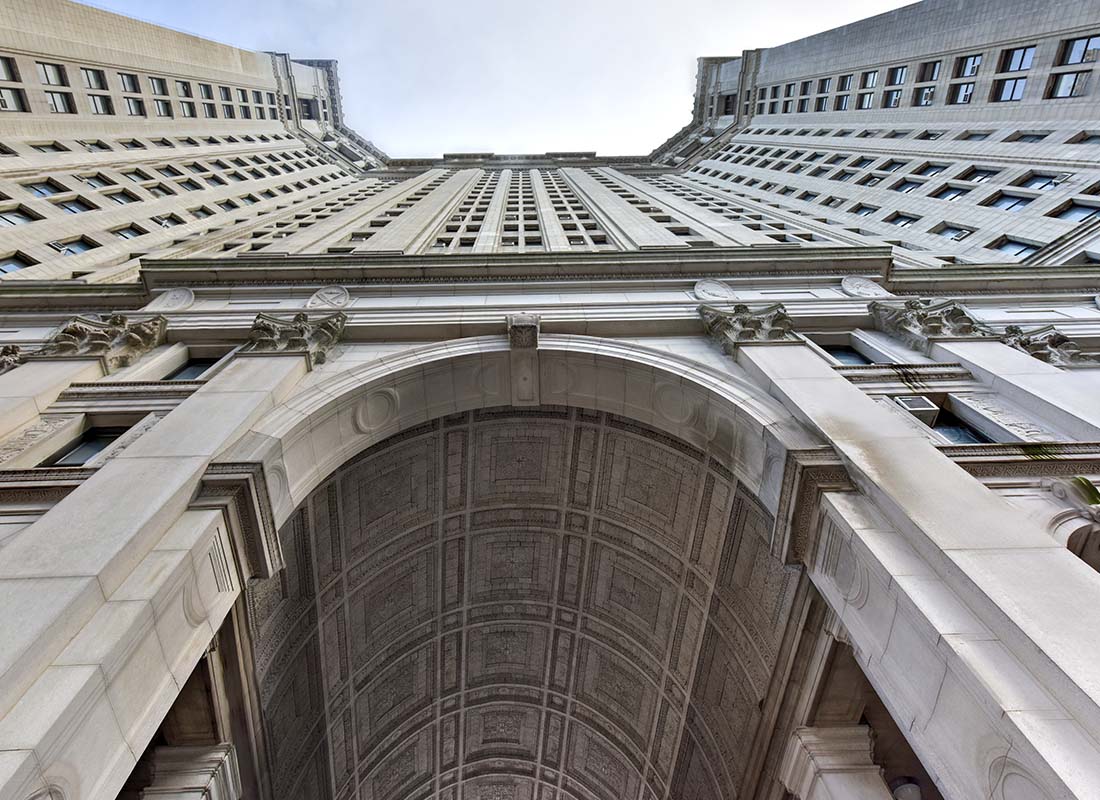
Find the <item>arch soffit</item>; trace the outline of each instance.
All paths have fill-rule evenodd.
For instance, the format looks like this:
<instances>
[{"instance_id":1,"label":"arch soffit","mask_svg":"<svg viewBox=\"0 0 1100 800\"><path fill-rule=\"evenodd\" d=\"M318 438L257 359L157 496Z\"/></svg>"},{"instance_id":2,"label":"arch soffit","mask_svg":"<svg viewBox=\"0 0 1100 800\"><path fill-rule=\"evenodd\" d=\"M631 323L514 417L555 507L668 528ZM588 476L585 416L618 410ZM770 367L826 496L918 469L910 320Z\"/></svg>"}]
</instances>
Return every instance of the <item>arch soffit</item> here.
<instances>
[{"instance_id":1,"label":"arch soffit","mask_svg":"<svg viewBox=\"0 0 1100 800\"><path fill-rule=\"evenodd\" d=\"M281 525L314 488L349 459L390 436L428 420L479 408L513 405L510 358L513 353L505 336L485 336L446 341L405 350L344 371L288 399L262 418L216 461L259 461L263 462L276 525ZM801 425L781 403L749 380L673 353L629 342L584 336L543 334L537 350L539 387L535 404L572 406L614 413L653 426L707 452L729 469L774 512L787 449L819 446L823 443Z\"/></svg>"}]
</instances>

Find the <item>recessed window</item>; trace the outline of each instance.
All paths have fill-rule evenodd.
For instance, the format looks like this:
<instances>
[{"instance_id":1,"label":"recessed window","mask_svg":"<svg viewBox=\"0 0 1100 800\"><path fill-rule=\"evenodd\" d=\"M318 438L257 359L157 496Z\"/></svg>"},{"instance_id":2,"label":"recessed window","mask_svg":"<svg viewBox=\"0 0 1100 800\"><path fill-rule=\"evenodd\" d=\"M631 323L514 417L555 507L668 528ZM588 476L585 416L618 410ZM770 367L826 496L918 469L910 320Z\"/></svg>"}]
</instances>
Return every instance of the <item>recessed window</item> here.
<instances>
[{"instance_id":1,"label":"recessed window","mask_svg":"<svg viewBox=\"0 0 1100 800\"><path fill-rule=\"evenodd\" d=\"M34 195L40 197L46 197L66 191L67 189L50 180L24 184L24 187Z\"/></svg>"},{"instance_id":2,"label":"recessed window","mask_svg":"<svg viewBox=\"0 0 1100 800\"><path fill-rule=\"evenodd\" d=\"M860 82L860 89L871 89L875 88L877 84L878 72L877 70L862 72Z\"/></svg>"},{"instance_id":3,"label":"recessed window","mask_svg":"<svg viewBox=\"0 0 1100 800\"><path fill-rule=\"evenodd\" d=\"M904 180L891 187L893 191L904 193L911 193L924 184L920 182L909 180Z\"/></svg>"},{"instance_id":4,"label":"recessed window","mask_svg":"<svg viewBox=\"0 0 1100 800\"><path fill-rule=\"evenodd\" d=\"M1100 34L1067 40L1062 43L1060 57L1057 61L1060 66L1095 62L1100 60Z\"/></svg>"},{"instance_id":5,"label":"recessed window","mask_svg":"<svg viewBox=\"0 0 1100 800\"><path fill-rule=\"evenodd\" d=\"M37 66L39 78L42 84L54 86L67 86L68 82L65 69L62 65L51 63L37 62Z\"/></svg>"},{"instance_id":6,"label":"recessed window","mask_svg":"<svg viewBox=\"0 0 1100 800\"><path fill-rule=\"evenodd\" d=\"M1033 198L1004 192L1000 192L984 205L1004 210L1018 212L1022 210L1033 201Z\"/></svg>"},{"instance_id":7,"label":"recessed window","mask_svg":"<svg viewBox=\"0 0 1100 800\"><path fill-rule=\"evenodd\" d=\"M144 102L141 98L126 97L125 99L127 110L127 115L132 116L142 117L146 116L146 111Z\"/></svg>"},{"instance_id":8,"label":"recessed window","mask_svg":"<svg viewBox=\"0 0 1100 800\"><path fill-rule=\"evenodd\" d=\"M949 411L942 410L936 415L935 422L931 425L932 429L942 436L951 444L956 445L979 444L992 442L989 438L976 429L961 420Z\"/></svg>"},{"instance_id":9,"label":"recessed window","mask_svg":"<svg viewBox=\"0 0 1100 800\"><path fill-rule=\"evenodd\" d=\"M963 180L979 183L985 182L999 174L999 170L986 168L976 167L969 170L960 177Z\"/></svg>"},{"instance_id":10,"label":"recessed window","mask_svg":"<svg viewBox=\"0 0 1100 800\"><path fill-rule=\"evenodd\" d=\"M106 194L105 196L115 203L123 205L138 202L138 198L132 194L124 190Z\"/></svg>"},{"instance_id":11,"label":"recessed window","mask_svg":"<svg viewBox=\"0 0 1100 800\"><path fill-rule=\"evenodd\" d=\"M0 257L0 274L8 274L34 265L35 262L20 254L16 253L9 255Z\"/></svg>"},{"instance_id":12,"label":"recessed window","mask_svg":"<svg viewBox=\"0 0 1100 800\"><path fill-rule=\"evenodd\" d=\"M917 222L920 218L898 212L884 220L890 224L899 227L908 227Z\"/></svg>"},{"instance_id":13,"label":"recessed window","mask_svg":"<svg viewBox=\"0 0 1100 800\"><path fill-rule=\"evenodd\" d=\"M158 99L154 101L154 105L156 116L169 118L173 116L171 101Z\"/></svg>"},{"instance_id":14,"label":"recessed window","mask_svg":"<svg viewBox=\"0 0 1100 800\"><path fill-rule=\"evenodd\" d=\"M971 82L959 83L953 84L949 87L948 100L948 104L969 104L972 100L975 84Z\"/></svg>"},{"instance_id":15,"label":"recessed window","mask_svg":"<svg viewBox=\"0 0 1100 800\"><path fill-rule=\"evenodd\" d=\"M839 76L838 81L837 90L840 92L846 92L851 91L853 75L847 75Z\"/></svg>"},{"instance_id":16,"label":"recessed window","mask_svg":"<svg viewBox=\"0 0 1100 800\"><path fill-rule=\"evenodd\" d=\"M878 208L873 206L863 204L859 204L852 209L851 213L864 217L869 216L878 210Z\"/></svg>"},{"instance_id":17,"label":"recessed window","mask_svg":"<svg viewBox=\"0 0 1100 800\"><path fill-rule=\"evenodd\" d=\"M847 366L863 366L872 364L871 360L858 351L849 346L843 345L826 345L822 347L828 354L841 364Z\"/></svg>"},{"instance_id":18,"label":"recessed window","mask_svg":"<svg viewBox=\"0 0 1100 800\"><path fill-rule=\"evenodd\" d=\"M1014 102L1019 101L1023 98L1027 83L1027 78L1012 78L1010 79L1002 79L994 81L993 92L991 98L992 102Z\"/></svg>"},{"instance_id":19,"label":"recessed window","mask_svg":"<svg viewBox=\"0 0 1100 800\"><path fill-rule=\"evenodd\" d=\"M908 67L904 66L890 68L887 72L887 76L886 85L893 86L904 84L906 80Z\"/></svg>"},{"instance_id":20,"label":"recessed window","mask_svg":"<svg viewBox=\"0 0 1100 800\"><path fill-rule=\"evenodd\" d=\"M971 189L949 185L942 188L931 196L937 199L949 201L953 201L969 193Z\"/></svg>"},{"instance_id":21,"label":"recessed window","mask_svg":"<svg viewBox=\"0 0 1100 800\"><path fill-rule=\"evenodd\" d=\"M1015 48L1003 51L1001 61L1000 72L1014 72L1027 70L1031 68L1035 52L1035 46L1029 46L1027 47Z\"/></svg>"},{"instance_id":22,"label":"recessed window","mask_svg":"<svg viewBox=\"0 0 1100 800\"><path fill-rule=\"evenodd\" d=\"M181 116L187 118L193 118L197 116L196 111L195 104L191 102L181 101L180 104Z\"/></svg>"},{"instance_id":23,"label":"recessed window","mask_svg":"<svg viewBox=\"0 0 1100 800\"><path fill-rule=\"evenodd\" d=\"M1019 132L1005 140L1011 142L1034 143L1043 141L1049 134L1049 132Z\"/></svg>"},{"instance_id":24,"label":"recessed window","mask_svg":"<svg viewBox=\"0 0 1100 800\"><path fill-rule=\"evenodd\" d=\"M973 54L957 58L954 76L956 78L977 76L982 62L982 54Z\"/></svg>"},{"instance_id":25,"label":"recessed window","mask_svg":"<svg viewBox=\"0 0 1100 800\"><path fill-rule=\"evenodd\" d=\"M187 361L187 363L165 377L163 380L190 381L199 379L205 373L215 364L220 360L216 358L192 358Z\"/></svg>"},{"instance_id":26,"label":"recessed window","mask_svg":"<svg viewBox=\"0 0 1100 800\"><path fill-rule=\"evenodd\" d=\"M1042 191L1050 190L1059 185L1059 181L1055 175L1039 173L1031 173L1015 183L1014 185L1030 189Z\"/></svg>"},{"instance_id":27,"label":"recessed window","mask_svg":"<svg viewBox=\"0 0 1100 800\"><path fill-rule=\"evenodd\" d=\"M933 231L936 235L955 241L960 241L970 236L973 232L973 230L945 223Z\"/></svg>"},{"instance_id":28,"label":"recessed window","mask_svg":"<svg viewBox=\"0 0 1100 800\"><path fill-rule=\"evenodd\" d=\"M1061 73L1051 76L1047 97L1053 99L1080 97L1086 95L1091 73L1089 70L1080 72L1073 72Z\"/></svg>"},{"instance_id":29,"label":"recessed window","mask_svg":"<svg viewBox=\"0 0 1100 800\"><path fill-rule=\"evenodd\" d=\"M13 226L30 223L42 218L22 206L17 206L4 210L0 210L0 227L7 226Z\"/></svg>"},{"instance_id":30,"label":"recessed window","mask_svg":"<svg viewBox=\"0 0 1100 800\"><path fill-rule=\"evenodd\" d=\"M202 103L203 113L204 118L217 118L216 105L213 103Z\"/></svg>"},{"instance_id":31,"label":"recessed window","mask_svg":"<svg viewBox=\"0 0 1100 800\"><path fill-rule=\"evenodd\" d=\"M106 95L89 95L89 102L92 113L98 115L115 115L112 99Z\"/></svg>"},{"instance_id":32,"label":"recessed window","mask_svg":"<svg viewBox=\"0 0 1100 800\"><path fill-rule=\"evenodd\" d=\"M925 107L933 105L935 90L935 86L930 87L921 87L914 90L913 101L913 105L919 107Z\"/></svg>"},{"instance_id":33,"label":"recessed window","mask_svg":"<svg viewBox=\"0 0 1100 800\"><path fill-rule=\"evenodd\" d=\"M927 163L915 172L917 175L929 177L942 173L946 169L945 165L933 163Z\"/></svg>"},{"instance_id":34,"label":"recessed window","mask_svg":"<svg viewBox=\"0 0 1100 800\"><path fill-rule=\"evenodd\" d=\"M818 94L831 92L832 78L821 78L818 82Z\"/></svg>"},{"instance_id":35,"label":"recessed window","mask_svg":"<svg viewBox=\"0 0 1100 800\"><path fill-rule=\"evenodd\" d=\"M1086 204L1074 201L1063 206L1051 215L1059 219L1077 222L1081 222L1100 219L1100 206Z\"/></svg>"},{"instance_id":36,"label":"recessed window","mask_svg":"<svg viewBox=\"0 0 1100 800\"><path fill-rule=\"evenodd\" d=\"M17 66L13 58L6 56L0 56L0 81L16 82L20 80Z\"/></svg>"},{"instance_id":37,"label":"recessed window","mask_svg":"<svg viewBox=\"0 0 1100 800\"><path fill-rule=\"evenodd\" d=\"M941 61L936 61L922 62L919 68L917 82L931 82L939 79L941 66Z\"/></svg>"},{"instance_id":38,"label":"recessed window","mask_svg":"<svg viewBox=\"0 0 1100 800\"><path fill-rule=\"evenodd\" d=\"M1019 257L1026 257L1036 252L1040 249L1038 245L1025 242L1007 237L1003 237L988 247L988 248Z\"/></svg>"},{"instance_id":39,"label":"recessed window","mask_svg":"<svg viewBox=\"0 0 1100 800\"><path fill-rule=\"evenodd\" d=\"M24 92L18 89L0 87L0 111L22 112L26 112L28 109Z\"/></svg>"},{"instance_id":40,"label":"recessed window","mask_svg":"<svg viewBox=\"0 0 1100 800\"><path fill-rule=\"evenodd\" d=\"M155 95L168 95L168 89L166 80L164 78L156 77L150 77L149 81L151 93Z\"/></svg>"},{"instance_id":41,"label":"recessed window","mask_svg":"<svg viewBox=\"0 0 1100 800\"><path fill-rule=\"evenodd\" d=\"M47 91L45 93L48 107L51 113L71 114L76 112L75 105L72 94L65 92L59 92Z\"/></svg>"},{"instance_id":42,"label":"recessed window","mask_svg":"<svg viewBox=\"0 0 1100 800\"><path fill-rule=\"evenodd\" d=\"M991 134L991 131L965 131L959 138L960 140L967 141L980 141L988 139Z\"/></svg>"},{"instance_id":43,"label":"recessed window","mask_svg":"<svg viewBox=\"0 0 1100 800\"><path fill-rule=\"evenodd\" d=\"M82 213L95 210L95 207L81 198L77 197L72 199L57 202L56 205L67 212L73 214Z\"/></svg>"},{"instance_id":44,"label":"recessed window","mask_svg":"<svg viewBox=\"0 0 1100 800\"><path fill-rule=\"evenodd\" d=\"M104 450L121 436L128 429L117 427L93 427L84 432L78 440L43 462L38 466L75 467L82 466Z\"/></svg>"},{"instance_id":45,"label":"recessed window","mask_svg":"<svg viewBox=\"0 0 1100 800\"><path fill-rule=\"evenodd\" d=\"M86 252L99 246L98 244L86 238L81 237L64 242L49 242L50 246L52 247L64 256L77 255L81 253Z\"/></svg>"},{"instance_id":46,"label":"recessed window","mask_svg":"<svg viewBox=\"0 0 1100 800\"><path fill-rule=\"evenodd\" d=\"M133 224L110 231L117 237L123 239L133 239L146 234L147 232Z\"/></svg>"},{"instance_id":47,"label":"recessed window","mask_svg":"<svg viewBox=\"0 0 1100 800\"><path fill-rule=\"evenodd\" d=\"M860 110L865 110L873 108L873 101L874 95L870 92L865 93L858 94L857 107Z\"/></svg>"},{"instance_id":48,"label":"recessed window","mask_svg":"<svg viewBox=\"0 0 1100 800\"><path fill-rule=\"evenodd\" d=\"M888 90L883 93L882 108L896 108L900 106L902 93L901 90L895 90Z\"/></svg>"}]
</instances>

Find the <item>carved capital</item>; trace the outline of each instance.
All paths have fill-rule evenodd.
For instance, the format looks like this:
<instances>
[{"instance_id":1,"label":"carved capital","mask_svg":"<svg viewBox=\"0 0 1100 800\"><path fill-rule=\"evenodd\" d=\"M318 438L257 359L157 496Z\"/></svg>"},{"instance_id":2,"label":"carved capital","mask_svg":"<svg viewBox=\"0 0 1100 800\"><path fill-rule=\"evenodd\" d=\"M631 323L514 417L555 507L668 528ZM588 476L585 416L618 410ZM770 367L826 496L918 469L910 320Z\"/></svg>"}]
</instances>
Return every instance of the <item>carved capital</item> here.
<instances>
[{"instance_id":1,"label":"carved capital","mask_svg":"<svg viewBox=\"0 0 1100 800\"><path fill-rule=\"evenodd\" d=\"M778 303L754 310L743 304L735 304L729 311L706 305L699 306L698 311L708 334L722 345L731 355L737 347L746 344L794 342L801 341L793 329L793 324L783 305Z\"/></svg>"},{"instance_id":2,"label":"carved capital","mask_svg":"<svg viewBox=\"0 0 1100 800\"><path fill-rule=\"evenodd\" d=\"M248 341L241 353L297 353L306 355L310 365L325 363L329 349L338 342L343 332L347 317L341 312L311 320L305 312L297 314L290 320L263 313L258 314L249 333Z\"/></svg>"},{"instance_id":3,"label":"carved capital","mask_svg":"<svg viewBox=\"0 0 1100 800\"><path fill-rule=\"evenodd\" d=\"M517 349L537 348L540 330L540 316L532 314L517 314L507 316L508 335L510 348Z\"/></svg>"},{"instance_id":4,"label":"carved capital","mask_svg":"<svg viewBox=\"0 0 1100 800\"><path fill-rule=\"evenodd\" d=\"M1090 479L1084 476L1069 476L1071 477L1044 479L1042 485L1049 490L1053 496L1075 510L1079 516L1094 523L1100 523L1100 491Z\"/></svg>"},{"instance_id":5,"label":"carved capital","mask_svg":"<svg viewBox=\"0 0 1100 800\"><path fill-rule=\"evenodd\" d=\"M242 792L241 782L235 751L231 744L222 744L214 746L161 746L154 749L149 760L153 779L151 785L143 790L141 797L148 800L155 798L162 800L240 800Z\"/></svg>"},{"instance_id":6,"label":"carved capital","mask_svg":"<svg viewBox=\"0 0 1100 800\"><path fill-rule=\"evenodd\" d=\"M872 761L873 738L870 728L865 725L830 727L802 727L794 731L788 744L780 769L780 780L787 790L802 800L814 800L826 797L843 797L852 800L887 800L890 796L885 783L881 778L881 769ZM815 791L821 782L831 776L832 788L848 789L839 795L829 791ZM868 781L853 781L847 788L843 777L860 775L873 779Z\"/></svg>"},{"instance_id":7,"label":"carved capital","mask_svg":"<svg viewBox=\"0 0 1100 800\"><path fill-rule=\"evenodd\" d=\"M46 343L27 357L32 359L53 358L99 358L108 373L135 363L141 356L164 342L167 328L167 320L163 315L158 315L139 321L131 321L123 314L114 314L89 317L79 316L57 329Z\"/></svg>"},{"instance_id":8,"label":"carved capital","mask_svg":"<svg viewBox=\"0 0 1100 800\"><path fill-rule=\"evenodd\" d=\"M25 360L25 356L18 345L4 345L0 350L0 375L20 365Z\"/></svg>"},{"instance_id":9,"label":"carved capital","mask_svg":"<svg viewBox=\"0 0 1100 800\"><path fill-rule=\"evenodd\" d=\"M1100 364L1100 354L1083 353L1077 343L1050 325L1027 331L1016 325L1008 325L1001 340L1006 344L1051 365L1063 367L1086 366Z\"/></svg>"},{"instance_id":10,"label":"carved capital","mask_svg":"<svg viewBox=\"0 0 1100 800\"><path fill-rule=\"evenodd\" d=\"M868 304L868 308L879 330L897 335L917 350L927 352L936 340L951 340L991 337L997 335L990 327L974 319L962 304L954 300L943 300L935 301L913 298L902 303L873 301Z\"/></svg>"}]
</instances>

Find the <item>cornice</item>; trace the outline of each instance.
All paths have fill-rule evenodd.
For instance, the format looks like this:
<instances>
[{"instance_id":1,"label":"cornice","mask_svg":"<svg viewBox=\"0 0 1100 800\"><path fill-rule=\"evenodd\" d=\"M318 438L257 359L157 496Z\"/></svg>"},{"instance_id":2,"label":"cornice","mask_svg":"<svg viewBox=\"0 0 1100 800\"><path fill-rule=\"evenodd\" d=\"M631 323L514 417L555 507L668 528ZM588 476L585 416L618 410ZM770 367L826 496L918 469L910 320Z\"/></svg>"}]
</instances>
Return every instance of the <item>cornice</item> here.
<instances>
[{"instance_id":1,"label":"cornice","mask_svg":"<svg viewBox=\"0 0 1100 800\"><path fill-rule=\"evenodd\" d=\"M947 265L941 268L899 268L891 264L885 275L884 287L900 294L917 294L929 296L958 296L962 294L978 295L1017 292L1029 294L1053 292L1068 292L1088 295L1100 293L1100 264L1073 265L996 264L976 265Z\"/></svg>"}]
</instances>

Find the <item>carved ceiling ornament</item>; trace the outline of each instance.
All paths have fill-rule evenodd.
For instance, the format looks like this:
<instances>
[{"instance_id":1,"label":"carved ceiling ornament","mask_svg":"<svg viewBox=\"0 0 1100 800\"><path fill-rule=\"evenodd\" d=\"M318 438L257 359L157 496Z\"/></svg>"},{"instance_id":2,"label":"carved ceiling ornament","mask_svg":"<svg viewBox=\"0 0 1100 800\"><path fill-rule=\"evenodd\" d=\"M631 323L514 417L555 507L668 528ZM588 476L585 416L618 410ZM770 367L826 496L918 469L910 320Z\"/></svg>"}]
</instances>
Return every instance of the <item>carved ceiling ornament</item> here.
<instances>
[{"instance_id":1,"label":"carved ceiling ornament","mask_svg":"<svg viewBox=\"0 0 1100 800\"><path fill-rule=\"evenodd\" d=\"M954 340L959 339L993 337L997 334L988 326L974 319L964 305L955 300L941 300L937 301L912 298L901 303L873 301L868 304L868 308L879 330L898 335L917 350L927 351L933 341L939 339Z\"/></svg>"},{"instance_id":2,"label":"carved ceiling ornament","mask_svg":"<svg viewBox=\"0 0 1100 800\"><path fill-rule=\"evenodd\" d=\"M163 315L158 315L144 320L131 322L124 314L111 314L92 317L78 316L55 331L50 340L27 358L66 358L97 357L102 360L108 373L135 363L141 356L164 342L167 329L167 320Z\"/></svg>"},{"instance_id":3,"label":"carved ceiling ornament","mask_svg":"<svg viewBox=\"0 0 1100 800\"><path fill-rule=\"evenodd\" d=\"M1005 344L1052 365L1062 367L1087 366L1100 363L1100 354L1084 353L1076 342L1050 325L1027 331L1016 325L1008 325L1002 339Z\"/></svg>"},{"instance_id":4,"label":"carved ceiling ornament","mask_svg":"<svg viewBox=\"0 0 1100 800\"><path fill-rule=\"evenodd\" d=\"M750 309L747 305L737 304L727 311L707 305L698 306L698 310L708 334L722 345L727 352L732 353L737 346L755 343L797 342L801 341L793 329L793 324L783 305L777 303L756 310Z\"/></svg>"},{"instance_id":5,"label":"carved ceiling ornament","mask_svg":"<svg viewBox=\"0 0 1100 800\"><path fill-rule=\"evenodd\" d=\"M258 314L249 333L248 341L241 353L300 353L306 355L311 365L324 363L329 349L339 341L348 317L341 312L311 320L306 312L299 312L291 320L264 313Z\"/></svg>"},{"instance_id":6,"label":"carved ceiling ornament","mask_svg":"<svg viewBox=\"0 0 1100 800\"><path fill-rule=\"evenodd\" d=\"M0 348L0 375L20 365L25 360L25 356L18 345L5 345Z\"/></svg>"}]
</instances>

